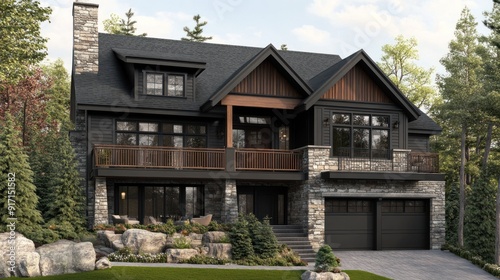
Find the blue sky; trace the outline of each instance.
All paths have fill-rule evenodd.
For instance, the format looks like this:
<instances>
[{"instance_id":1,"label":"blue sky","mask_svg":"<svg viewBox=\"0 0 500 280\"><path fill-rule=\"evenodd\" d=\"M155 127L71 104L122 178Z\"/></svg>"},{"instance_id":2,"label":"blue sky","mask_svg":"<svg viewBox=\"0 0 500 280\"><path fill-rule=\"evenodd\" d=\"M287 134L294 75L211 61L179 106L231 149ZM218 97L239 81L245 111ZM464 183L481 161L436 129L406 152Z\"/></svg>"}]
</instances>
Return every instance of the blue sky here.
<instances>
[{"instance_id":1,"label":"blue sky","mask_svg":"<svg viewBox=\"0 0 500 280\"><path fill-rule=\"evenodd\" d=\"M492 0L355 0L348 1L332 0L181 0L174 1L146 0L139 1L126 0L86 0L85 2L99 3L99 30L104 33L102 21L114 13L123 18L130 7L135 13L134 18L137 22L138 33L147 32L149 37L179 39L186 34L182 30L184 26L194 27L193 15L198 14L209 23L204 29L205 35L213 36L213 40L208 42L263 47L271 43L279 48L281 44L287 44L290 50L336 54L345 57L360 49L364 49L375 61L380 61L381 49L384 44L393 44L396 36L401 34L408 38L413 36L418 40L420 57L418 64L426 68L434 68L439 73L443 74L443 69L438 60L448 52L448 44L454 37L455 26L462 10L466 6L470 9L479 23L478 30L484 34L488 32L480 22L484 19L483 12L492 10ZM42 0L42 5L51 6L53 10L50 23L42 24L42 35L48 38L49 60L63 59L68 70L71 68L72 34L72 0Z\"/></svg>"}]
</instances>

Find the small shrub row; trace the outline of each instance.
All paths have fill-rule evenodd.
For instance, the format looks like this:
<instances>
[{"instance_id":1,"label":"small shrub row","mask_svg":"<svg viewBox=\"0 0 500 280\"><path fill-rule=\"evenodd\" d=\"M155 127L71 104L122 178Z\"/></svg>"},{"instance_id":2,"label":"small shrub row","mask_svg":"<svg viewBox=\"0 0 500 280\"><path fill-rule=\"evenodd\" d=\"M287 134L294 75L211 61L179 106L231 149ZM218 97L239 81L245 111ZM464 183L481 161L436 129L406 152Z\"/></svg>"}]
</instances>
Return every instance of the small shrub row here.
<instances>
[{"instance_id":1,"label":"small shrub row","mask_svg":"<svg viewBox=\"0 0 500 280\"><path fill-rule=\"evenodd\" d=\"M146 253L136 254L132 254L130 248L125 247L115 252L108 255L110 261L123 262L127 262L150 263L167 263L167 254L165 253L154 254Z\"/></svg>"},{"instance_id":2,"label":"small shrub row","mask_svg":"<svg viewBox=\"0 0 500 280\"><path fill-rule=\"evenodd\" d=\"M441 250L447 250L455 254L456 255L461 257L470 261L474 264L480 267L484 270L493 275L493 276L500 277L500 266L493 264L488 263L481 258L481 257L476 255L462 247L452 245L448 244L446 244L442 246Z\"/></svg>"}]
</instances>

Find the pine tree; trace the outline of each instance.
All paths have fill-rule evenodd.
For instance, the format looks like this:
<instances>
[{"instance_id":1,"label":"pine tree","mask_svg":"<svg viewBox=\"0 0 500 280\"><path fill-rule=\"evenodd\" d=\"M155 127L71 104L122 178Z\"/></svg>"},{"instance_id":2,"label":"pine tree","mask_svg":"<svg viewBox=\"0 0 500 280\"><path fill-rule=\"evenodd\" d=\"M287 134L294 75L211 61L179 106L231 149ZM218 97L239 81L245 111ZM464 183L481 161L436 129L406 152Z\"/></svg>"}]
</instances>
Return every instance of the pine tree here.
<instances>
[{"instance_id":1,"label":"pine tree","mask_svg":"<svg viewBox=\"0 0 500 280\"><path fill-rule=\"evenodd\" d=\"M47 215L48 223L50 228L54 228L59 234L61 238L76 238L80 232L84 230L85 224L84 213L84 198L83 193L80 187L80 178L77 169L77 164L74 151L72 147L67 133L63 132L56 141L56 147L54 150L52 158L54 158L53 167L53 176L51 184L51 191L47 198L52 201L47 208Z\"/></svg>"},{"instance_id":2,"label":"pine tree","mask_svg":"<svg viewBox=\"0 0 500 280\"><path fill-rule=\"evenodd\" d=\"M238 218L238 220L233 227L229 235L231 241L232 247L232 255L235 260L245 259L254 255L254 251L252 245L252 240L250 236L249 228L249 224L247 220L241 215Z\"/></svg>"},{"instance_id":3,"label":"pine tree","mask_svg":"<svg viewBox=\"0 0 500 280\"><path fill-rule=\"evenodd\" d=\"M193 17L193 19L196 23L196 26L191 31L187 26L182 29L186 32L186 37L181 38L181 40L186 41L190 41L203 42L209 40L213 39L212 38L211 36L207 37L206 37L202 35L203 31L202 27L206 25L208 21L199 22L200 18L201 18L199 14Z\"/></svg>"},{"instance_id":4,"label":"pine tree","mask_svg":"<svg viewBox=\"0 0 500 280\"><path fill-rule=\"evenodd\" d=\"M255 229L253 235L252 242L254 246L254 252L262 258L271 258L275 257L278 252L278 242L274 233L269 223L269 220L264 219L264 222L262 223L259 222L258 225Z\"/></svg>"},{"instance_id":5,"label":"pine tree","mask_svg":"<svg viewBox=\"0 0 500 280\"><path fill-rule=\"evenodd\" d=\"M469 145L468 137L472 126L478 124L477 111L477 104L473 101L482 93L481 82L482 60L478 53L480 48L478 41L479 37L476 30L477 24L469 9L465 8L462 12L459 20L456 26L455 39L450 42L449 47L449 53L439 61L445 68L448 74L444 76L438 76L438 84L442 96L443 102L439 107L439 118L446 120L448 126L444 129L459 131L460 139L460 168L458 182L460 182L459 205L458 242L460 246L464 246L464 239L463 232L465 212L465 192L467 180L467 176L465 166L467 166ZM456 146L451 149L457 149Z\"/></svg>"},{"instance_id":6,"label":"pine tree","mask_svg":"<svg viewBox=\"0 0 500 280\"><path fill-rule=\"evenodd\" d=\"M446 186L446 201L445 205L446 217L446 243L455 245L458 244L458 239L457 235L458 231L459 202L459 186L455 183L451 183Z\"/></svg>"},{"instance_id":7,"label":"pine tree","mask_svg":"<svg viewBox=\"0 0 500 280\"><path fill-rule=\"evenodd\" d=\"M15 230L23 234L29 238L42 230L41 223L43 222L41 214L36 208L38 202L38 198L36 194L36 188L33 182L33 173L29 165L27 156L21 147L19 134L15 128L13 120L11 116L7 114L4 121L0 125L0 198L1 219L0 230L5 231L8 229L5 227L15 221ZM13 183L10 190L7 183ZM18 220L10 220L15 217ZM8 208L12 206L15 208Z\"/></svg>"},{"instance_id":8,"label":"pine tree","mask_svg":"<svg viewBox=\"0 0 500 280\"><path fill-rule=\"evenodd\" d=\"M104 29L107 33L113 34L133 36L138 36L143 37L147 36L147 33L143 33L138 35L134 35L137 29L134 25L138 22L131 18L135 15L130 8L125 14L127 19L121 19L117 14L111 14L109 18L103 21Z\"/></svg>"}]
</instances>

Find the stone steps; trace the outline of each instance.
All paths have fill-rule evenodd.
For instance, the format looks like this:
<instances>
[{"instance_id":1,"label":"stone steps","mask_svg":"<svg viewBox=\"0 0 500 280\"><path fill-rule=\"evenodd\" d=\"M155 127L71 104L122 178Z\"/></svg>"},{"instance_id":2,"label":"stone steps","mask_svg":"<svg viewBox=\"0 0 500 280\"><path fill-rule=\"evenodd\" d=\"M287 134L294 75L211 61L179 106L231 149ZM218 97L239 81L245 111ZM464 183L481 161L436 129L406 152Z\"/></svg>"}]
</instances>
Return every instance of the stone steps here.
<instances>
[{"instance_id":1,"label":"stone steps","mask_svg":"<svg viewBox=\"0 0 500 280\"><path fill-rule=\"evenodd\" d=\"M309 263L314 263L315 261L316 254L311 245L308 239L307 235L304 231L302 227L298 225L272 225L273 231L279 243L285 244L300 256L302 260L303 260Z\"/></svg>"}]
</instances>

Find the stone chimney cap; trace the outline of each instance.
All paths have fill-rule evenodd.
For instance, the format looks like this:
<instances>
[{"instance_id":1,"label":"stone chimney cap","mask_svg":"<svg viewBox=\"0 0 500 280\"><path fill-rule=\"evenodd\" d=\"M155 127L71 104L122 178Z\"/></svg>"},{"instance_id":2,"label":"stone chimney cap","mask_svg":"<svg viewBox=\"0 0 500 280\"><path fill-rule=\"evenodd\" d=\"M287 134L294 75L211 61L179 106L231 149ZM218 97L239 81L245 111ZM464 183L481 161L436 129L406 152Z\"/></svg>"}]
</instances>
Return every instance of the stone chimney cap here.
<instances>
[{"instance_id":1,"label":"stone chimney cap","mask_svg":"<svg viewBox=\"0 0 500 280\"><path fill-rule=\"evenodd\" d=\"M96 0L75 0L74 5L76 4L79 5L94 6L98 7L100 5L96 3L92 3Z\"/></svg>"}]
</instances>

